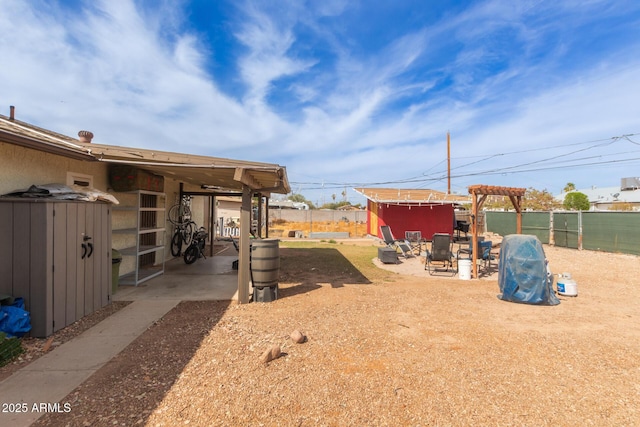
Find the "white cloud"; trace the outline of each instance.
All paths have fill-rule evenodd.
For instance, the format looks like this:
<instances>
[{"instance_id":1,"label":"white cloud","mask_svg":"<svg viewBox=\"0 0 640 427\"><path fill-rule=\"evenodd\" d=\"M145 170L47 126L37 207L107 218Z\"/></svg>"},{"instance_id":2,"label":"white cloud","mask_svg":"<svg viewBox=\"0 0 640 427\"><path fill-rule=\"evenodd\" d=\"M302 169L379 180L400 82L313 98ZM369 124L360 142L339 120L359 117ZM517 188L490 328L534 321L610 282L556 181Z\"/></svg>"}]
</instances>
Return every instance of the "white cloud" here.
<instances>
[{"instance_id":1,"label":"white cloud","mask_svg":"<svg viewBox=\"0 0 640 427\"><path fill-rule=\"evenodd\" d=\"M183 30L185 17L179 3L163 2L161 11L143 10L133 1L86 2L76 13L43 3L0 0L0 48L5 66L0 67L0 90L3 102L17 106L18 118L73 136L82 128L93 130L97 142L145 147L284 164L292 181L305 182L315 177L345 183L385 182L424 175L443 177L446 133L451 131L456 167L496 153L586 141L639 131L638 116L640 40L631 38L626 45L596 52L575 52L567 25L576 31L594 20L594 10L605 16L621 13L606 2L529 2L524 4L499 1L477 2L456 16L448 15L432 26L414 27L377 50L355 51L324 23L348 10L349 3L338 1L304 9L296 2L261 10L262 3L243 4L229 26L245 49L235 52L238 90L231 96L221 90L221 77L206 68L208 63L217 62L216 53L193 29ZM480 181L508 185L527 180L547 184L539 176L506 174L457 178L457 187ZM321 42L324 54L300 51L300 26L309 32L304 43ZM274 103L272 95L292 98L295 108ZM520 163L523 159L501 157L498 166ZM461 169L467 172L487 170L487 165L481 163ZM571 171L572 175L583 174L585 180L597 178L592 171ZM561 171L545 173L549 181L562 180ZM442 188L442 183L426 181L415 185ZM580 65L566 64L569 53L580 60ZM525 160L551 153L528 153ZM584 6L589 13L574 13Z\"/></svg>"}]
</instances>

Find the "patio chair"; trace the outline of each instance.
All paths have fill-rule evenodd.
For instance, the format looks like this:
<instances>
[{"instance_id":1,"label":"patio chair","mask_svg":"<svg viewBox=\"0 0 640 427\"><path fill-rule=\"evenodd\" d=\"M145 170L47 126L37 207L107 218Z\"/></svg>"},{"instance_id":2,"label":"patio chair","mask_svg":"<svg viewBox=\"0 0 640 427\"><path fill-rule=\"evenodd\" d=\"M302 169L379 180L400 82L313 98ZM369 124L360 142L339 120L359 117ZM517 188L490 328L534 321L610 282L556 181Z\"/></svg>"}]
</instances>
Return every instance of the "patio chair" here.
<instances>
[{"instance_id":1,"label":"patio chair","mask_svg":"<svg viewBox=\"0 0 640 427\"><path fill-rule=\"evenodd\" d=\"M460 233L464 233L465 237L465 240L468 240L468 233L470 228L470 224L469 223L464 221L456 220L455 228L454 229L457 233L457 241L461 240Z\"/></svg>"},{"instance_id":2,"label":"patio chair","mask_svg":"<svg viewBox=\"0 0 640 427\"><path fill-rule=\"evenodd\" d=\"M423 239L422 241L421 231L405 231L405 240L408 242L413 253L417 250L417 255L420 255L422 246Z\"/></svg>"},{"instance_id":3,"label":"patio chair","mask_svg":"<svg viewBox=\"0 0 640 427\"><path fill-rule=\"evenodd\" d=\"M430 275L432 275L436 272L451 272L453 277L457 272L457 270L453 268L453 263L452 240L451 235L443 233L437 233L432 236L431 250L427 251L425 266L425 270L428 270ZM432 266L433 262L441 263L441 266Z\"/></svg>"},{"instance_id":4,"label":"patio chair","mask_svg":"<svg viewBox=\"0 0 640 427\"><path fill-rule=\"evenodd\" d=\"M478 246L480 254L477 259L482 261L484 270L487 271L491 266L491 261L496 259L495 255L491 252L492 250L492 241L485 241L483 237L478 237ZM473 247L473 242L471 241L468 248L462 248L458 250L457 254L457 258L460 259L462 255L466 255L467 259L472 259Z\"/></svg>"},{"instance_id":5,"label":"patio chair","mask_svg":"<svg viewBox=\"0 0 640 427\"><path fill-rule=\"evenodd\" d=\"M389 226L385 225L384 226L380 226L380 230L383 237L385 243L388 247L400 250L405 258L412 257L414 256L413 252L409 243L405 240L396 240L393 235Z\"/></svg>"}]
</instances>

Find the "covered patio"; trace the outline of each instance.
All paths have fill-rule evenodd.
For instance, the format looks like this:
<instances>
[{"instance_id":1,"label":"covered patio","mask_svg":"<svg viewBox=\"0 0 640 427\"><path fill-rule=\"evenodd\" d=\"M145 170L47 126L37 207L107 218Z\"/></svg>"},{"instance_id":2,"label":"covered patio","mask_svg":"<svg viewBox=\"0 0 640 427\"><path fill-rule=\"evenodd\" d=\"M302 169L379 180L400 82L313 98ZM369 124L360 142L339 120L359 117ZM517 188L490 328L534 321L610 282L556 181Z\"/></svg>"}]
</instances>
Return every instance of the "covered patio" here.
<instances>
[{"instance_id":1,"label":"covered patio","mask_svg":"<svg viewBox=\"0 0 640 427\"><path fill-rule=\"evenodd\" d=\"M198 260L195 264L188 265L180 258L175 258L165 262L165 273L139 286L120 286L117 293L113 295L113 301L162 300L179 300L183 301L230 300L238 301L239 296L238 279L238 271L231 268L233 261L238 259L237 254L231 256L231 251L227 250L223 253Z\"/></svg>"},{"instance_id":2,"label":"covered patio","mask_svg":"<svg viewBox=\"0 0 640 427\"><path fill-rule=\"evenodd\" d=\"M240 230L237 283L237 301L242 304L250 302L250 243L252 212L252 198L258 197L258 210L268 209L266 202L271 193L287 194L290 190L285 167L275 164L243 161L220 158L105 145L86 143L92 154L101 162L134 166L152 173L184 183L180 185L180 196L187 194L213 197L234 195L242 198L240 213ZM186 184L191 189L185 189Z\"/></svg>"}]
</instances>

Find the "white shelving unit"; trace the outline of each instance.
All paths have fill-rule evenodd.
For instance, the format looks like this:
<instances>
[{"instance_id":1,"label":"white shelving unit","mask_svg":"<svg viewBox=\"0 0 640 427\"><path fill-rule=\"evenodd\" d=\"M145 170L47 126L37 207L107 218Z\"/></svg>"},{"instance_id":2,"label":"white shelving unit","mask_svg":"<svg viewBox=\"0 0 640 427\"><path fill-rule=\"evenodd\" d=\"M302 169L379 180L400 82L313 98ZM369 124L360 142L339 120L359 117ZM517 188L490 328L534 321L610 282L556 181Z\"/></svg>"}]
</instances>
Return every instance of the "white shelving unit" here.
<instances>
[{"instance_id":1,"label":"white shelving unit","mask_svg":"<svg viewBox=\"0 0 640 427\"><path fill-rule=\"evenodd\" d=\"M159 192L140 190L128 193L136 195L137 201L135 205L113 206L113 214L123 216L123 224L136 224L132 227L118 228L114 226L112 233L120 235L129 235L135 237L135 244L119 249L124 261L124 257L135 257L135 266L133 270L119 277L119 285L131 285L136 286L152 278L164 274L165 246L165 236L166 230L164 225L165 221L166 195ZM134 214L136 218L125 218ZM127 241L133 242L133 238Z\"/></svg>"}]
</instances>

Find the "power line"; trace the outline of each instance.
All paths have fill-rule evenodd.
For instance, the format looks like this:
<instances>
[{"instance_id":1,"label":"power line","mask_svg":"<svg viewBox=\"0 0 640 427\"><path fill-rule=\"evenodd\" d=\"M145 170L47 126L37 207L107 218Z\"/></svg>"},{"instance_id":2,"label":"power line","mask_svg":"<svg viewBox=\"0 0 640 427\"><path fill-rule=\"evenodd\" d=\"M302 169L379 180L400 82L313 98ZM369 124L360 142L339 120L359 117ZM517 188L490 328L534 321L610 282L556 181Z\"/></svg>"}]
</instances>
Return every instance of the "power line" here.
<instances>
[{"instance_id":1,"label":"power line","mask_svg":"<svg viewBox=\"0 0 640 427\"><path fill-rule=\"evenodd\" d=\"M640 144L629 138L639 134L633 133L609 138L578 143L559 145L500 153L484 156L480 160L457 166L451 170L457 170L495 158L509 155L518 154L570 147L580 145L598 143L590 146L551 157L515 165L481 171L455 174L451 178L456 178L486 175L525 173L546 170L552 170L566 168L575 168L579 167L631 162L640 159L636 158L615 159L606 161L571 164L566 163L582 160L587 160L600 157L608 157L623 154L628 155L628 152L611 153L566 160L562 161L562 165L518 170L518 168L544 163L548 165L559 162L558 158L565 158L569 156L596 148L600 148L614 143L621 140L626 140L636 145ZM309 187L305 190L332 189L348 186L353 187L360 187L420 183L424 185L435 182L442 181L447 178L443 171L426 175L426 173L445 161L440 161L419 176L398 180L374 182L290 182L294 185L308 185L312 186L325 184L321 187Z\"/></svg>"}]
</instances>

